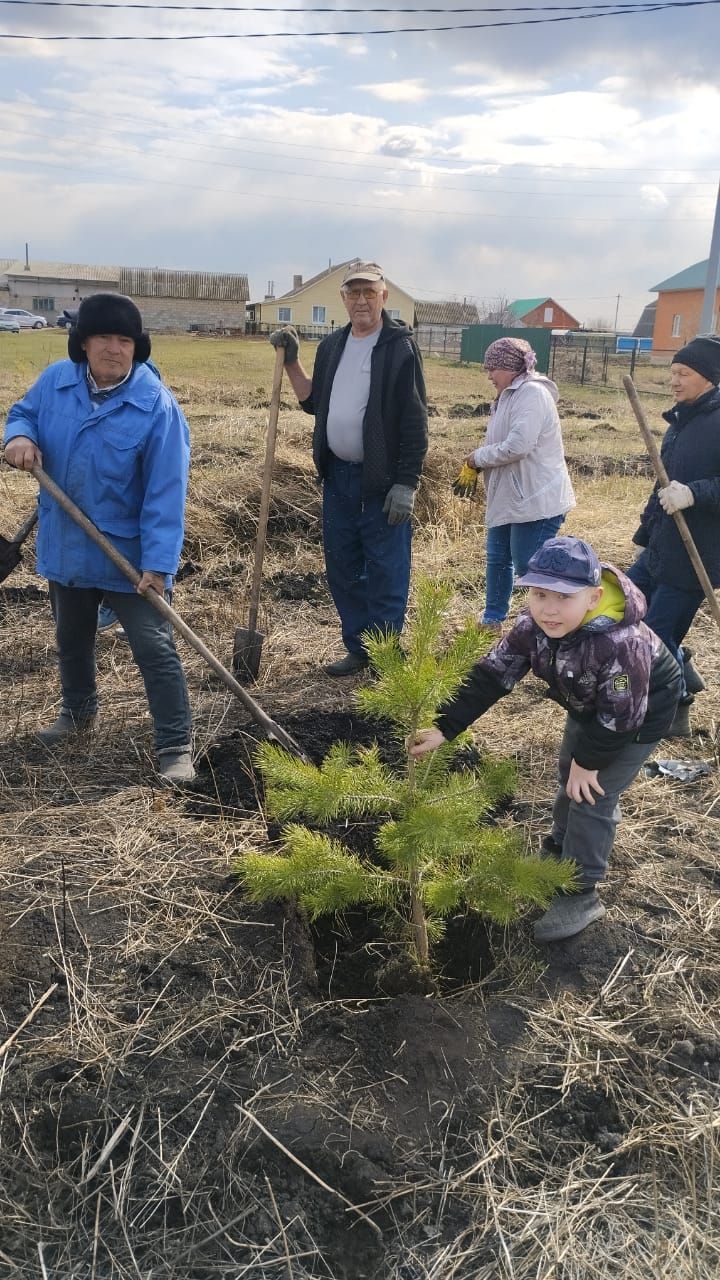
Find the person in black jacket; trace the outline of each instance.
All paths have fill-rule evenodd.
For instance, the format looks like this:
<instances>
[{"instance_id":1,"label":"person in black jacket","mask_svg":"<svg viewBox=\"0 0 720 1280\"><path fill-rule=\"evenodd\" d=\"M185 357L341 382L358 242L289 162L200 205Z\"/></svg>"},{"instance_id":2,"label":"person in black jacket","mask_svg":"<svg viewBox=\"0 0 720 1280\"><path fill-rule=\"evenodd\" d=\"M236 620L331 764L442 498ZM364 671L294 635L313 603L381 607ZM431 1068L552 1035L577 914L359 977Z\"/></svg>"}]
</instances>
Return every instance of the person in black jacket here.
<instances>
[{"instance_id":1,"label":"person in black jacket","mask_svg":"<svg viewBox=\"0 0 720 1280\"><path fill-rule=\"evenodd\" d=\"M409 326L388 316L384 308L388 293L382 269L374 262L356 262L345 272L340 293L351 322L324 338L318 345L312 379L300 364L298 334L290 325L269 335L272 345L284 348L286 373L304 411L314 416L313 459L323 486L323 537L327 580L340 618L347 655L323 668L331 676L348 676L366 667L368 660L361 635L370 630L399 634L404 623L410 581L412 518L416 493L427 448L427 403L421 357Z\"/></svg>"},{"instance_id":2,"label":"person in black jacket","mask_svg":"<svg viewBox=\"0 0 720 1280\"><path fill-rule=\"evenodd\" d=\"M691 662L691 653L682 643L705 596L672 515L681 510L713 587L720 585L720 372L720 337L698 336L675 353L671 367L671 388L677 403L663 416L669 425L661 446L661 456L671 483L663 487L656 485L646 506L633 541L645 549L626 573L643 592L648 602L647 624L660 636L679 663L683 674L683 696L668 737L690 736L689 709L695 694L706 686Z\"/></svg>"}]
</instances>

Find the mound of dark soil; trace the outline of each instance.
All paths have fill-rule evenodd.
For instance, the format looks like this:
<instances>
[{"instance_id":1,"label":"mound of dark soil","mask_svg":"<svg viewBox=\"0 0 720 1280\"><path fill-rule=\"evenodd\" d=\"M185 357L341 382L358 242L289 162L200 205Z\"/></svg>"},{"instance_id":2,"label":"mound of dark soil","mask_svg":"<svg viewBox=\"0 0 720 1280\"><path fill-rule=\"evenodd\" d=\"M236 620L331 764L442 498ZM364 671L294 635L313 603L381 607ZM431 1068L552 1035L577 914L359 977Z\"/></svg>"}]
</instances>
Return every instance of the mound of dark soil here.
<instances>
[{"instance_id":1,"label":"mound of dark soil","mask_svg":"<svg viewBox=\"0 0 720 1280\"><path fill-rule=\"evenodd\" d=\"M310 572L303 574L297 574L287 571L280 571L269 580L269 587L276 599L314 603L324 602L330 599L326 578L324 574L317 572Z\"/></svg>"},{"instance_id":2,"label":"mound of dark soil","mask_svg":"<svg viewBox=\"0 0 720 1280\"><path fill-rule=\"evenodd\" d=\"M23 604L38 604L47 605L49 601L48 592L32 585L22 587L0 586L0 611L4 611Z\"/></svg>"},{"instance_id":3,"label":"mound of dark soil","mask_svg":"<svg viewBox=\"0 0 720 1280\"><path fill-rule=\"evenodd\" d=\"M587 457L580 456L567 459L570 471L580 476L598 476L621 475L650 477L654 474L650 458L644 455L617 457L602 455L594 455Z\"/></svg>"}]
</instances>

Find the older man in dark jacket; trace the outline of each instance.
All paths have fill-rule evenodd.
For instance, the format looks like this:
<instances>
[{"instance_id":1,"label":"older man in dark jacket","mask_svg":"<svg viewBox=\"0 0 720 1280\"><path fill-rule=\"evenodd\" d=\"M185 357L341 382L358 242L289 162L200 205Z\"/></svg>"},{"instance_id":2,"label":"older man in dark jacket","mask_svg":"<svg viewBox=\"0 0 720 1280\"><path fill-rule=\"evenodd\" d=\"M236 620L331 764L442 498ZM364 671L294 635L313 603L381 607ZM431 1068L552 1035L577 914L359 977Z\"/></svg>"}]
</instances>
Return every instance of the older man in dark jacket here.
<instances>
[{"instance_id":1,"label":"older man in dark jacket","mask_svg":"<svg viewBox=\"0 0 720 1280\"><path fill-rule=\"evenodd\" d=\"M671 368L671 387L677 403L663 416L669 424L660 452L671 483L654 487L633 541L645 548L627 573L648 599L647 623L663 640L684 671L684 694L668 737L690 736L689 708L695 694L706 686L690 662L691 652L681 644L705 596L672 516L682 510L712 586L720 585L720 373L720 339L716 336L699 336L675 353Z\"/></svg>"},{"instance_id":2,"label":"older man in dark jacket","mask_svg":"<svg viewBox=\"0 0 720 1280\"><path fill-rule=\"evenodd\" d=\"M348 676L368 665L362 635L370 630L396 634L402 631L407 603L411 562L411 523L415 497L427 448L427 405L421 358L409 326L389 317L383 306L389 296L383 273L377 263L354 263L345 273L340 293L351 322L324 338L318 347L312 379L305 372L299 360L298 334L290 326L272 333L269 341L285 350L285 370L303 409L314 416L313 457L323 485L323 536L328 583L341 620L346 656L324 668L329 676Z\"/></svg>"}]
</instances>

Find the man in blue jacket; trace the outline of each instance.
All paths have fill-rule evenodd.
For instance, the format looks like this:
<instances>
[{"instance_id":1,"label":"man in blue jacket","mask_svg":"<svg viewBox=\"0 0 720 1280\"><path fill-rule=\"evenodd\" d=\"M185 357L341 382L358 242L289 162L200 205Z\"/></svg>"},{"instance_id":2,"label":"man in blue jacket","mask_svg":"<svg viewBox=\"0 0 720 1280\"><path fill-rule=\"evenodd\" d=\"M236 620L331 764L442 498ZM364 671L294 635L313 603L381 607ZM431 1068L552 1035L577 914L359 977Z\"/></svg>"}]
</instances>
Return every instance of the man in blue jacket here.
<instances>
[{"instance_id":1,"label":"man in blue jacket","mask_svg":"<svg viewBox=\"0 0 720 1280\"><path fill-rule=\"evenodd\" d=\"M697 337L675 353L671 367L671 388L676 400L674 407L662 415L669 425L662 443L661 456L671 483L654 489L642 515L640 526L632 540L644 548L627 575L643 592L649 604L645 622L659 635L680 665L684 681L683 696L668 737L690 736L689 710L695 694L706 687L690 661L691 653L682 643L705 596L672 515L681 510L713 587L720 585L720 367L720 337L708 335Z\"/></svg>"},{"instance_id":2,"label":"man in blue jacket","mask_svg":"<svg viewBox=\"0 0 720 1280\"><path fill-rule=\"evenodd\" d=\"M11 465L28 471L38 462L142 575L136 589L45 491L40 489L37 546L37 571L48 579L57 636L62 705L56 722L36 735L45 746L55 749L93 726L97 711L95 644L99 605L104 599L118 615L143 678L153 720L160 775L167 783L182 784L194 778L191 751L192 724L187 686L169 625L144 596L150 587L161 594L169 592L178 564L184 536L184 512L189 464L189 431L177 402L147 363L151 347L138 307L123 294L99 293L84 299L68 338L69 359L52 364L10 411L5 432L5 457Z\"/></svg>"},{"instance_id":3,"label":"man in blue jacket","mask_svg":"<svg viewBox=\"0 0 720 1280\"><path fill-rule=\"evenodd\" d=\"M303 410L314 417L313 458L323 485L323 540L328 584L341 620L345 656L323 668L332 677L350 676L366 666L368 660L362 637L367 630L398 634L403 628L410 581L412 514L427 445L427 404L421 358L410 327L385 312L388 291L382 269L374 262L354 262L345 272L340 293L350 321L321 340L311 378L300 364L298 334L288 326L269 335L272 345L284 348L285 371Z\"/></svg>"}]
</instances>

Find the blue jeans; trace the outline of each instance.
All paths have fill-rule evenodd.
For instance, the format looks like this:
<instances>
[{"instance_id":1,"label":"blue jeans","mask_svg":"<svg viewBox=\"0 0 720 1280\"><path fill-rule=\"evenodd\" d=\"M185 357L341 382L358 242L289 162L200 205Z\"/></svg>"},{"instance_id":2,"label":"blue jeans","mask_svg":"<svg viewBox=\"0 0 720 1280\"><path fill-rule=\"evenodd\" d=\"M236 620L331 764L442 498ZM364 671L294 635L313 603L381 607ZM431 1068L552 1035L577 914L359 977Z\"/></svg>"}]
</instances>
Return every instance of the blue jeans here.
<instances>
[{"instance_id":1,"label":"blue jeans","mask_svg":"<svg viewBox=\"0 0 720 1280\"><path fill-rule=\"evenodd\" d=\"M71 588L50 581L49 588L56 630L63 709L70 712L75 719L81 720L94 715L98 705L96 682L95 644L99 606L103 598L116 614L125 631L133 656L142 675L155 730L155 747L159 751L191 744L192 724L189 697L184 674L174 643L171 625L141 596L133 592L100 591L94 588Z\"/></svg>"},{"instance_id":2,"label":"blue jeans","mask_svg":"<svg viewBox=\"0 0 720 1280\"><path fill-rule=\"evenodd\" d=\"M531 556L547 540L555 536L566 517L562 515L529 522L502 525L488 528L486 538L486 601L482 621L487 623L504 621L507 617L514 579L524 574Z\"/></svg>"},{"instance_id":3,"label":"blue jeans","mask_svg":"<svg viewBox=\"0 0 720 1280\"><path fill-rule=\"evenodd\" d=\"M684 660L682 652L682 641L686 635L697 612L705 597L701 588L687 590L658 582L649 571L647 566L648 550L643 550L635 562L627 571L627 575L644 594L649 607L644 621L663 641L678 662L683 676L683 697L688 698L684 684Z\"/></svg>"},{"instance_id":4,"label":"blue jeans","mask_svg":"<svg viewBox=\"0 0 720 1280\"><path fill-rule=\"evenodd\" d=\"M328 584L341 621L343 642L350 653L363 654L362 632L376 629L388 634L401 632L404 622L410 583L412 522L391 526L383 512L384 496L362 496L362 464L350 463L331 457L323 486L323 539Z\"/></svg>"}]
</instances>

